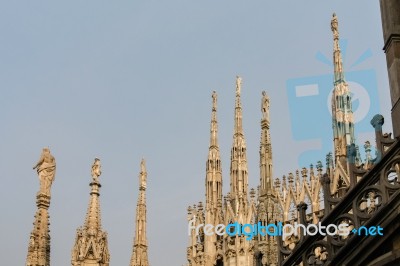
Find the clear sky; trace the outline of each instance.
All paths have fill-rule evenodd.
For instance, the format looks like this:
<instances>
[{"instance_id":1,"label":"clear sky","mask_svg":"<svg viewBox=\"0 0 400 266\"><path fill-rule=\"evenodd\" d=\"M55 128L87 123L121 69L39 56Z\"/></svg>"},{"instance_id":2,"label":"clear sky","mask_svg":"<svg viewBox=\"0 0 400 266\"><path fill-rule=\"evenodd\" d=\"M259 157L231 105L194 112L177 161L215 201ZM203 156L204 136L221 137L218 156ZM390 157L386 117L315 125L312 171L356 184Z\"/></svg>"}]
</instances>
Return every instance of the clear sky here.
<instances>
[{"instance_id":1,"label":"clear sky","mask_svg":"<svg viewBox=\"0 0 400 266\"><path fill-rule=\"evenodd\" d=\"M15 266L24 264L35 211L35 197L39 184L36 172L32 169L44 147L49 146L57 162L57 175L53 185L50 211L51 227L51 261L54 266L69 266L76 228L83 224L89 197L90 168L94 158L98 156L102 160L101 193L102 223L109 236L111 264L117 266L128 265L132 250L140 161L143 156L147 160L148 176L147 197L149 254L151 266L183 265L186 261L187 232L186 207L204 199L205 163L208 151L212 90L218 91L219 134L225 194L229 186L229 158L232 141L235 83L237 73L243 78L242 97L244 128L248 149L250 187L257 187L259 178L258 155L260 132L260 107L261 91L266 90L271 99L271 131L274 159L274 175L279 177L297 169L301 145L293 139L287 88L287 80L332 74L332 66L321 58L332 59L332 36L330 21L333 12L337 12L341 37L348 40L344 68L353 71L373 70L379 92L379 107L386 120L386 130L391 131L389 93L380 17L379 1L349 0L326 1L316 0L275 1L267 0L235 1L183 0L155 1L119 1L1 1L0 6L0 113L1 128L0 149L0 254L2 265ZM310 132L331 124L329 120L320 121L309 115L315 126L307 128ZM369 58L358 64L354 64L366 50Z\"/></svg>"}]
</instances>

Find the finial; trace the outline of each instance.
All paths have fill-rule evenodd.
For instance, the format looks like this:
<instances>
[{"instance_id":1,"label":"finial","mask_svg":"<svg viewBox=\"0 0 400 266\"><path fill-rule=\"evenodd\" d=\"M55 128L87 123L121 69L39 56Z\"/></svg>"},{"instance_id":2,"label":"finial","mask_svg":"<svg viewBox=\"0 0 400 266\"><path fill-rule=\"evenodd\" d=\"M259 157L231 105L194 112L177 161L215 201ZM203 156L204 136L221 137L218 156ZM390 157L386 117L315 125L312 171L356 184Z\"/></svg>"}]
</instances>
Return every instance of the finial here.
<instances>
[{"instance_id":1,"label":"finial","mask_svg":"<svg viewBox=\"0 0 400 266\"><path fill-rule=\"evenodd\" d=\"M317 164L316 168L317 166L317 170L320 174L322 171L323 165L321 161L319 161L318 160Z\"/></svg>"},{"instance_id":2,"label":"finial","mask_svg":"<svg viewBox=\"0 0 400 266\"><path fill-rule=\"evenodd\" d=\"M333 167L332 162L332 152L329 152L326 156L326 166L327 168L331 168Z\"/></svg>"},{"instance_id":3,"label":"finial","mask_svg":"<svg viewBox=\"0 0 400 266\"><path fill-rule=\"evenodd\" d=\"M146 159L142 158L141 163L141 171L142 173L146 172L146 169L145 160Z\"/></svg>"},{"instance_id":4,"label":"finial","mask_svg":"<svg viewBox=\"0 0 400 266\"><path fill-rule=\"evenodd\" d=\"M214 148L218 146L218 138L217 133L218 129L217 120L217 95L216 91L213 91L212 96L212 111L211 116L210 135L210 150L212 146Z\"/></svg>"},{"instance_id":5,"label":"finial","mask_svg":"<svg viewBox=\"0 0 400 266\"><path fill-rule=\"evenodd\" d=\"M94 160L94 164L93 162L91 170L91 175L93 179L94 182L98 182L98 179L101 174L101 167L100 160L99 158L95 158Z\"/></svg>"},{"instance_id":6,"label":"finial","mask_svg":"<svg viewBox=\"0 0 400 266\"><path fill-rule=\"evenodd\" d=\"M147 179L147 173L146 169L145 160L146 159L142 158L141 163L141 171L139 176L140 188L138 189L143 190L145 190L147 185L146 182L147 182L146 177Z\"/></svg>"},{"instance_id":7,"label":"finial","mask_svg":"<svg viewBox=\"0 0 400 266\"><path fill-rule=\"evenodd\" d=\"M242 79L241 77L237 75L236 78L236 96L240 96L241 91Z\"/></svg>"},{"instance_id":8,"label":"finial","mask_svg":"<svg viewBox=\"0 0 400 266\"><path fill-rule=\"evenodd\" d=\"M304 166L301 171L301 174L304 180L307 176L307 170Z\"/></svg>"},{"instance_id":9,"label":"finial","mask_svg":"<svg viewBox=\"0 0 400 266\"><path fill-rule=\"evenodd\" d=\"M289 173L288 179L290 184L292 184L294 181L293 173Z\"/></svg>"},{"instance_id":10,"label":"finial","mask_svg":"<svg viewBox=\"0 0 400 266\"><path fill-rule=\"evenodd\" d=\"M213 109L211 110L216 111L217 109L217 95L216 91L213 91L212 95L213 105Z\"/></svg>"}]
</instances>

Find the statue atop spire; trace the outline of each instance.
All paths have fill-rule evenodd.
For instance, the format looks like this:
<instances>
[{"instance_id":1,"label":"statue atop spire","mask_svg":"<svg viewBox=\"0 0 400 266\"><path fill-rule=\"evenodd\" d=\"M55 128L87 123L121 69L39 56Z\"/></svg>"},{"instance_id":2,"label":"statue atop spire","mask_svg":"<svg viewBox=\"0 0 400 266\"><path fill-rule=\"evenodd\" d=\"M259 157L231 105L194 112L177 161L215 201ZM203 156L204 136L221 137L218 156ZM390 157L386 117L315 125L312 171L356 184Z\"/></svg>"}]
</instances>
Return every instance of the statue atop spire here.
<instances>
[{"instance_id":1,"label":"statue atop spire","mask_svg":"<svg viewBox=\"0 0 400 266\"><path fill-rule=\"evenodd\" d=\"M139 176L140 188L142 191L143 189L145 190L147 186L147 172L145 163L145 159L142 159L141 162L141 171Z\"/></svg>"},{"instance_id":2,"label":"statue atop spire","mask_svg":"<svg viewBox=\"0 0 400 266\"><path fill-rule=\"evenodd\" d=\"M136 214L136 224L132 255L131 257L130 266L149 266L148 255L147 233L146 230L147 224L146 211L146 186L147 172L145 162L143 158L140 165L141 170L139 176L139 195L137 203Z\"/></svg>"},{"instance_id":3,"label":"statue atop spire","mask_svg":"<svg viewBox=\"0 0 400 266\"><path fill-rule=\"evenodd\" d=\"M213 91L212 96L212 113L211 118L210 137L210 147L216 147L218 146L217 133L218 129L217 118L217 113L216 115L217 109L217 95L216 91Z\"/></svg>"},{"instance_id":4,"label":"statue atop spire","mask_svg":"<svg viewBox=\"0 0 400 266\"><path fill-rule=\"evenodd\" d=\"M270 100L268 96L264 90L262 96L261 113L262 111L261 128L260 153L260 177L261 183L260 192L262 197L268 193L272 193L273 178L272 173L273 166L272 161L272 148L270 136L269 111Z\"/></svg>"},{"instance_id":5,"label":"statue atop spire","mask_svg":"<svg viewBox=\"0 0 400 266\"><path fill-rule=\"evenodd\" d=\"M334 37L339 37L338 26L338 20L336 14L337 13L333 13L333 15L331 21L331 29L334 35Z\"/></svg>"},{"instance_id":6,"label":"statue atop spire","mask_svg":"<svg viewBox=\"0 0 400 266\"><path fill-rule=\"evenodd\" d=\"M350 178L349 180L350 172L349 173L348 148L355 144L354 123L352 105L352 95L344 76L344 71L339 43L338 19L335 13L334 13L331 20L331 28L333 35L333 53L334 75L333 89L331 101L332 115L333 140L334 144L334 170L331 177L331 193L337 195L338 182L343 179L346 184L350 184ZM333 165L328 168L332 169Z\"/></svg>"},{"instance_id":7,"label":"statue atop spire","mask_svg":"<svg viewBox=\"0 0 400 266\"><path fill-rule=\"evenodd\" d=\"M91 175L93 179L94 182L99 182L99 180L98 179L101 174L101 168L100 159L96 158L95 157L94 162L92 166Z\"/></svg>"},{"instance_id":8,"label":"statue atop spire","mask_svg":"<svg viewBox=\"0 0 400 266\"><path fill-rule=\"evenodd\" d=\"M334 79L335 83L342 82L344 82L344 74L343 70L341 53L339 43L339 38L338 21L337 17L335 13L334 12L331 21L331 29L333 34L334 46L333 56L334 70Z\"/></svg>"},{"instance_id":9,"label":"statue atop spire","mask_svg":"<svg viewBox=\"0 0 400 266\"><path fill-rule=\"evenodd\" d=\"M236 78L236 96L240 96L241 92L242 79L241 77L237 75Z\"/></svg>"},{"instance_id":10,"label":"statue atop spire","mask_svg":"<svg viewBox=\"0 0 400 266\"><path fill-rule=\"evenodd\" d=\"M242 111L240 95L241 92L242 78L236 75L236 92L235 107L234 124L234 128L233 143L231 151L231 170L230 168L231 176L231 193L232 197L236 197L238 199L243 199L247 204L248 186L248 176L246 148L246 144L242 124Z\"/></svg>"},{"instance_id":11,"label":"statue atop spire","mask_svg":"<svg viewBox=\"0 0 400 266\"><path fill-rule=\"evenodd\" d=\"M262 119L269 121L269 111L270 101L268 96L264 90L262 93L261 112L262 110Z\"/></svg>"},{"instance_id":12,"label":"statue atop spire","mask_svg":"<svg viewBox=\"0 0 400 266\"><path fill-rule=\"evenodd\" d=\"M32 169L36 169L39 177L40 183L40 189L39 194L43 194L49 196L50 196L50 189L53 181L54 181L56 166L55 158L51 155L49 148L45 147L47 148L43 148L43 150L39 160L37 163Z\"/></svg>"},{"instance_id":13,"label":"statue atop spire","mask_svg":"<svg viewBox=\"0 0 400 266\"><path fill-rule=\"evenodd\" d=\"M212 109L210 131L210 142L207 162L206 165L206 198L207 196L206 206L210 207L212 204L212 208L217 208L218 202L222 202L222 175L220 155L218 141L218 133L217 110L217 93L213 90L212 97Z\"/></svg>"},{"instance_id":14,"label":"statue atop spire","mask_svg":"<svg viewBox=\"0 0 400 266\"><path fill-rule=\"evenodd\" d=\"M107 233L102 228L101 223L100 198L100 193L99 193L101 185L99 182L99 177L101 174L101 168L100 159L95 158L91 168L92 181L90 184L91 187L90 198L84 225L77 229L75 242L72 251L71 265L76 266L90 265L99 266L109 266L110 256L108 249L108 240Z\"/></svg>"},{"instance_id":15,"label":"statue atop spire","mask_svg":"<svg viewBox=\"0 0 400 266\"><path fill-rule=\"evenodd\" d=\"M26 266L50 266L50 241L49 216L48 209L50 205L50 200L51 198L50 193L51 185L55 178L55 174L56 166L55 159L51 154L49 148L43 148L43 150L39 160L33 168L37 170L40 182L40 188L36 198L37 209L34 224L34 228L30 235L28 247L28 252L26 262Z\"/></svg>"},{"instance_id":16,"label":"statue atop spire","mask_svg":"<svg viewBox=\"0 0 400 266\"><path fill-rule=\"evenodd\" d=\"M212 96L213 103L212 106L212 110L215 111L217 110L217 95L216 91L213 91Z\"/></svg>"}]
</instances>

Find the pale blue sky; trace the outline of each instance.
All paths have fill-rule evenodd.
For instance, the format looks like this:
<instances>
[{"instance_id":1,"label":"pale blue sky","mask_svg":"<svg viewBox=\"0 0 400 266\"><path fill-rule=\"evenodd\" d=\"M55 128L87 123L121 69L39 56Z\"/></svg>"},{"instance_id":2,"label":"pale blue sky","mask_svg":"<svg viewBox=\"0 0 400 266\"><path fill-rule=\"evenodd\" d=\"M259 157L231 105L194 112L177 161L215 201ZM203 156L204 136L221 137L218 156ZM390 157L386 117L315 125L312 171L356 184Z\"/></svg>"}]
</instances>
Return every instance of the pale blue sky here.
<instances>
[{"instance_id":1,"label":"pale blue sky","mask_svg":"<svg viewBox=\"0 0 400 266\"><path fill-rule=\"evenodd\" d=\"M331 16L334 11L338 14L341 37L348 40L345 68L349 68L367 48L371 50L373 56L350 70L374 69L376 75L381 113L387 118L386 127L390 131L390 103L378 1L352 0L325 1L315 0L277 1L263 0L241 1L178 0L161 1L1 1L0 6L0 116L2 136L0 140L0 214L0 256L4 266L24 265L35 209L35 196L38 189L38 178L32 167L39 157L42 147L49 146L57 161L57 176L52 188L51 219L51 261L54 266L70 266L70 256L76 228L83 224L89 197L90 167L95 156L102 160L101 195L103 228L108 232L112 266L128 265L131 256L140 159L146 157L148 170L148 233L150 263L154 266L183 265L186 261L187 229L186 206L204 199L205 164L208 148L212 89L218 92L219 136L223 166L224 192L229 188L229 159L232 140L235 75L240 74L243 80L242 96L244 127L248 148L250 185L255 188L258 183L258 149L260 134L260 93L264 88L271 97L271 134L273 145L275 176L279 177L298 168L299 147L292 139L286 85L288 79L331 74L333 69L315 58L319 51L330 60L332 52Z\"/></svg>"}]
</instances>

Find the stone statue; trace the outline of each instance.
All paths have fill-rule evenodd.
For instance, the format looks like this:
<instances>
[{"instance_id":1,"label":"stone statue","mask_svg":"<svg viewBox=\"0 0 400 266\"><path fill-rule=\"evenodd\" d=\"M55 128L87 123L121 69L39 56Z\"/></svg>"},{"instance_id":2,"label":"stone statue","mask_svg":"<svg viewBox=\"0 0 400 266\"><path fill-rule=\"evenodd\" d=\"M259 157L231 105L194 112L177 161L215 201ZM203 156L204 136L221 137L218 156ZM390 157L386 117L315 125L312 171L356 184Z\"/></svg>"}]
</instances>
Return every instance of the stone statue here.
<instances>
[{"instance_id":1,"label":"stone statue","mask_svg":"<svg viewBox=\"0 0 400 266\"><path fill-rule=\"evenodd\" d=\"M44 195L50 196L50 189L55 177L56 164L55 159L51 154L49 148L43 148L43 150L40 158L36 165L32 169L36 169L39 177L40 183L40 189L39 193L42 194L46 194Z\"/></svg>"},{"instance_id":2,"label":"stone statue","mask_svg":"<svg viewBox=\"0 0 400 266\"><path fill-rule=\"evenodd\" d=\"M264 90L262 93L262 99L261 108L263 119L265 119L269 120L269 98Z\"/></svg>"},{"instance_id":3,"label":"stone statue","mask_svg":"<svg viewBox=\"0 0 400 266\"><path fill-rule=\"evenodd\" d=\"M83 258L84 257L84 253L86 242L84 237L82 236L81 236L78 241L80 242L78 242L79 258Z\"/></svg>"},{"instance_id":4,"label":"stone statue","mask_svg":"<svg viewBox=\"0 0 400 266\"><path fill-rule=\"evenodd\" d=\"M97 158L96 157L92 166L91 174L93 179L93 182L98 182L98 179L101 174L101 168L100 159Z\"/></svg>"},{"instance_id":5,"label":"stone statue","mask_svg":"<svg viewBox=\"0 0 400 266\"><path fill-rule=\"evenodd\" d=\"M241 87L242 81L241 77L237 76L236 77L236 95L240 95L241 91Z\"/></svg>"},{"instance_id":6,"label":"stone statue","mask_svg":"<svg viewBox=\"0 0 400 266\"><path fill-rule=\"evenodd\" d=\"M335 37L338 36L338 22L336 14L334 13L332 17L331 24L331 29Z\"/></svg>"},{"instance_id":7,"label":"stone statue","mask_svg":"<svg viewBox=\"0 0 400 266\"><path fill-rule=\"evenodd\" d=\"M143 159L142 158L141 165L141 171L139 179L140 183L140 187L144 188L145 190L146 186L146 181L147 183L146 177L146 173L147 173L145 164L145 160Z\"/></svg>"},{"instance_id":8,"label":"stone statue","mask_svg":"<svg viewBox=\"0 0 400 266\"><path fill-rule=\"evenodd\" d=\"M212 95L213 105L213 109L216 110L217 106L217 95L216 91L213 91Z\"/></svg>"}]
</instances>

